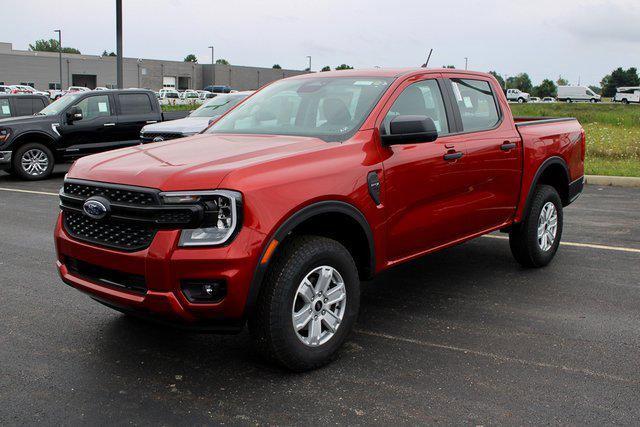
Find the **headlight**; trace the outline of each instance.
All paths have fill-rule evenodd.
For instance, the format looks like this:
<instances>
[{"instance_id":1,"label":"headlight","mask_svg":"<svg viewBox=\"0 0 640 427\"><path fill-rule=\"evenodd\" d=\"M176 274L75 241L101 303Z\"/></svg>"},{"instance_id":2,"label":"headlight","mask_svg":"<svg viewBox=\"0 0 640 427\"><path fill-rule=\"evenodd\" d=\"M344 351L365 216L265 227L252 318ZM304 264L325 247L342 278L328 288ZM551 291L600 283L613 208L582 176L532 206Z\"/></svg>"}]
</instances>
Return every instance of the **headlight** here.
<instances>
[{"instance_id":1,"label":"headlight","mask_svg":"<svg viewBox=\"0 0 640 427\"><path fill-rule=\"evenodd\" d=\"M0 128L0 142L5 142L9 137L11 133L10 129L6 128L2 128L1 130Z\"/></svg>"},{"instance_id":2,"label":"headlight","mask_svg":"<svg viewBox=\"0 0 640 427\"><path fill-rule=\"evenodd\" d=\"M240 225L242 206L242 197L240 193L228 190L216 190L212 191L172 192L160 194L164 204L201 204L205 210L202 228L182 230L179 241L179 246L211 246L224 244L235 234Z\"/></svg>"}]
</instances>

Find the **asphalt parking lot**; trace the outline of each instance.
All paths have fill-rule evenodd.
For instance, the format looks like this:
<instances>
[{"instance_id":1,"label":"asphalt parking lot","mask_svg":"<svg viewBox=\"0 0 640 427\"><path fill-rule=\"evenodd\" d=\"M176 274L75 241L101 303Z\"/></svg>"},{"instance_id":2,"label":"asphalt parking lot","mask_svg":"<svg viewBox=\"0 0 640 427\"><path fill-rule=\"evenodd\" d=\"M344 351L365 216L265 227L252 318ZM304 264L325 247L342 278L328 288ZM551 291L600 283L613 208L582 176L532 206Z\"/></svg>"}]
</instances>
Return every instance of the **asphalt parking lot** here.
<instances>
[{"instance_id":1,"label":"asphalt parking lot","mask_svg":"<svg viewBox=\"0 0 640 427\"><path fill-rule=\"evenodd\" d=\"M587 186L582 197L565 211L564 243L550 267L538 270L524 270L515 263L504 238L481 238L399 267L363 285L362 310L356 331L336 362L313 373L291 374L263 362L251 349L248 333L232 336L192 334L127 318L98 304L61 282L56 274L52 229L58 211L56 193L65 172L61 169L51 181L31 183L19 182L0 172L0 369L0 424L203 424L421 424L425 423L470 424L638 424L640 410L640 190Z\"/></svg>"}]
</instances>

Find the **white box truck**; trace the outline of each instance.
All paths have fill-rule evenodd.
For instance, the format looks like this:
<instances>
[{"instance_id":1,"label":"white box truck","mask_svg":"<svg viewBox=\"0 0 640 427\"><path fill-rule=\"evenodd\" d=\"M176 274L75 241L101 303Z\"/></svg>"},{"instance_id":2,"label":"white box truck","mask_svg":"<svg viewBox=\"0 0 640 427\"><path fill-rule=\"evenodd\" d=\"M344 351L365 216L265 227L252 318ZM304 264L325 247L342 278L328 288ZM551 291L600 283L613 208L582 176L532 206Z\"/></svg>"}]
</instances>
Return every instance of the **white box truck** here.
<instances>
[{"instance_id":1,"label":"white box truck","mask_svg":"<svg viewBox=\"0 0 640 427\"><path fill-rule=\"evenodd\" d=\"M596 94L590 89L588 87L580 86L558 86L558 93L557 100L567 102L591 102L593 103L600 102L601 96Z\"/></svg>"},{"instance_id":2,"label":"white box truck","mask_svg":"<svg viewBox=\"0 0 640 427\"><path fill-rule=\"evenodd\" d=\"M619 87L616 89L616 93L613 99L614 102L621 102L625 104L632 103L630 102L636 103L640 103L640 87Z\"/></svg>"}]
</instances>

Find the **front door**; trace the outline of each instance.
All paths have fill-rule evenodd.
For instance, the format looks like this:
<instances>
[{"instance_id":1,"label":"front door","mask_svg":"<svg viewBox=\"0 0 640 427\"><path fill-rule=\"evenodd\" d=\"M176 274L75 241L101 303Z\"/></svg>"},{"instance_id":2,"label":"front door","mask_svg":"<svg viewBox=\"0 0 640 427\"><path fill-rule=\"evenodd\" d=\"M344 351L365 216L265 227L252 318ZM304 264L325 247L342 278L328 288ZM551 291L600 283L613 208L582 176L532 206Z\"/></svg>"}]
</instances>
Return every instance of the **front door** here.
<instances>
[{"instance_id":1,"label":"front door","mask_svg":"<svg viewBox=\"0 0 640 427\"><path fill-rule=\"evenodd\" d=\"M73 157L103 151L115 145L118 139L116 128L117 119L112 98L108 95L92 95L85 96L75 105L82 111L83 119L69 123L65 121L59 125L58 131L61 135L60 147L65 149L64 156ZM67 118L64 112L63 119Z\"/></svg>"},{"instance_id":2,"label":"front door","mask_svg":"<svg viewBox=\"0 0 640 427\"><path fill-rule=\"evenodd\" d=\"M459 223L466 221L468 212L464 200L466 185L464 165L465 143L452 133L455 129L448 97L445 104L443 81L430 74L430 78L406 82L396 90L396 97L391 106L384 114L381 125L381 133L388 132L390 120L399 115L418 115L432 118L440 135L435 142L382 146L384 177L384 203L388 214L387 235L389 261L395 262L447 243L464 235Z\"/></svg>"}]
</instances>

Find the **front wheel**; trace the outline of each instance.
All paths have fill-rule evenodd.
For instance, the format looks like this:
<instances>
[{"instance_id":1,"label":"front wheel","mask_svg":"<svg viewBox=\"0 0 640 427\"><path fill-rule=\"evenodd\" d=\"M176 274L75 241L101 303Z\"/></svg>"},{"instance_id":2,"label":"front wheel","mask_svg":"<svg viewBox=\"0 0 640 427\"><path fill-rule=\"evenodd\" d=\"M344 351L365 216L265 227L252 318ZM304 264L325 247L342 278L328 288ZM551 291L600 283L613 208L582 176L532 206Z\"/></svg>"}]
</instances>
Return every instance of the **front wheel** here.
<instances>
[{"instance_id":1,"label":"front wheel","mask_svg":"<svg viewBox=\"0 0 640 427\"><path fill-rule=\"evenodd\" d=\"M259 350L270 359L293 371L304 371L317 368L331 361L350 333L359 311L359 279L357 269L349 251L337 241L317 236L293 236L282 248L270 267L261 290L256 310L249 320L249 329Z\"/></svg>"},{"instance_id":2,"label":"front wheel","mask_svg":"<svg viewBox=\"0 0 640 427\"><path fill-rule=\"evenodd\" d=\"M524 103L525 101L525 99L523 98L518 98L518 103Z\"/></svg>"},{"instance_id":3,"label":"front wheel","mask_svg":"<svg viewBox=\"0 0 640 427\"><path fill-rule=\"evenodd\" d=\"M526 267L543 267L550 263L554 256L560 243L563 226L563 217L562 202L555 188L547 185L538 185L534 191L529 211L521 223L514 226L509 235L510 248L515 259L522 265Z\"/></svg>"},{"instance_id":4,"label":"front wheel","mask_svg":"<svg viewBox=\"0 0 640 427\"><path fill-rule=\"evenodd\" d=\"M39 143L29 143L20 147L13 153L12 166L12 172L21 179L28 180L37 180L44 179L50 176L54 167L54 156L50 149L44 145Z\"/></svg>"},{"instance_id":5,"label":"front wheel","mask_svg":"<svg viewBox=\"0 0 640 427\"><path fill-rule=\"evenodd\" d=\"M594 98L593 98L589 100L591 101L589 102L593 103L597 103L597 100Z\"/></svg>"}]
</instances>

